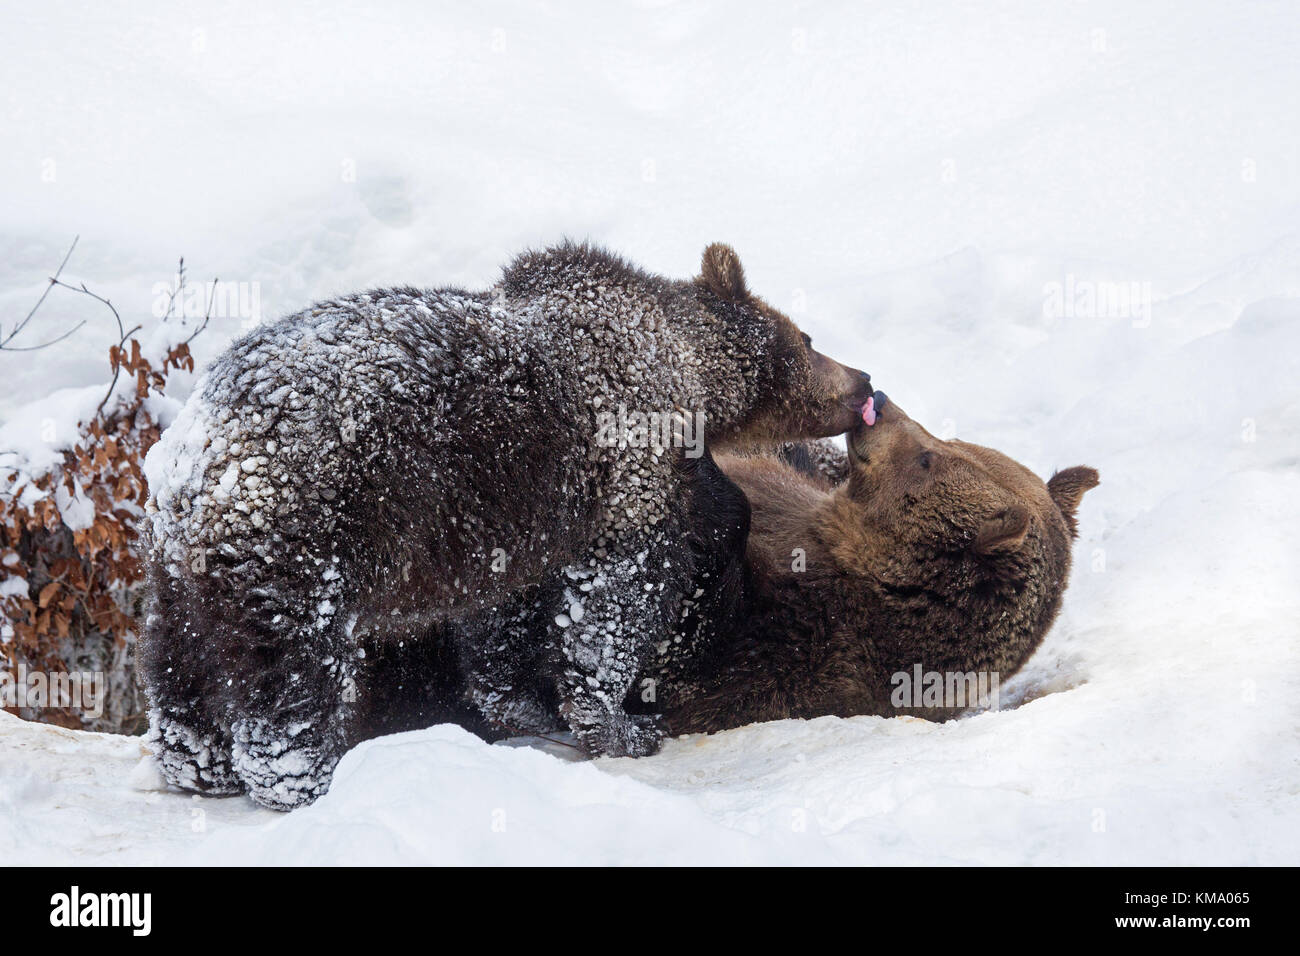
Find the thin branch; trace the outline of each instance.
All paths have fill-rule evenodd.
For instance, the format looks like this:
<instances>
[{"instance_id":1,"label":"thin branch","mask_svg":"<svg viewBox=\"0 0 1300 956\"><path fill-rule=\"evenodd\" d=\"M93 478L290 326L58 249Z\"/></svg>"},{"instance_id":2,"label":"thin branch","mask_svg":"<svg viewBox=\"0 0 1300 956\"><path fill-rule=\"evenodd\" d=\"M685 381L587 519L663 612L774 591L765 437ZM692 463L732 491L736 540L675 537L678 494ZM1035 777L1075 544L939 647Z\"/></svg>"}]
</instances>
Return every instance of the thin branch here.
<instances>
[{"instance_id":1,"label":"thin branch","mask_svg":"<svg viewBox=\"0 0 1300 956\"><path fill-rule=\"evenodd\" d=\"M181 298L182 306L182 318L183 320L184 304L185 272L184 257L180 256L178 265L177 282L175 289L170 290L168 303L162 321L166 322L171 318L177 297Z\"/></svg>"},{"instance_id":2,"label":"thin branch","mask_svg":"<svg viewBox=\"0 0 1300 956\"><path fill-rule=\"evenodd\" d=\"M96 412L98 418L105 405L111 397L119 378L121 365L121 356L119 353L119 360L115 363L113 378L105 395L97 407ZM118 346L119 352L123 349L130 336L141 329L142 325L137 325L131 329L123 332L119 341ZM111 309L112 305L105 300L101 300L108 304ZM119 318L119 328L121 326ZM116 316L116 309L114 313Z\"/></svg>"},{"instance_id":3,"label":"thin branch","mask_svg":"<svg viewBox=\"0 0 1300 956\"><path fill-rule=\"evenodd\" d=\"M80 292L102 303L110 309L116 321L119 331L118 349L124 347L131 334L143 328L139 324L130 330L126 330L119 313L109 300L91 291L82 282L79 286L74 286L53 278L51 282L76 292ZM108 390L96 409L96 418L100 414L111 396L119 379L121 362L114 363L114 374Z\"/></svg>"},{"instance_id":4,"label":"thin branch","mask_svg":"<svg viewBox=\"0 0 1300 956\"><path fill-rule=\"evenodd\" d=\"M120 337L125 341L124 325L120 316L116 309L109 300L90 291L83 282L77 287L53 278L51 282L68 289L85 294L107 306L113 314L119 329Z\"/></svg>"},{"instance_id":5,"label":"thin branch","mask_svg":"<svg viewBox=\"0 0 1300 956\"><path fill-rule=\"evenodd\" d=\"M208 303L204 318L202 323L194 333L186 339L184 343L186 346L207 327L215 300L215 295L216 289L219 283L219 278L214 278L211 292L209 296Z\"/></svg>"},{"instance_id":6,"label":"thin branch","mask_svg":"<svg viewBox=\"0 0 1300 956\"><path fill-rule=\"evenodd\" d=\"M0 349L14 351L29 351L38 348L43 348L66 337L66 335L52 341L43 346L9 349L7 344L20 333L31 320L44 302L54 284L59 284L59 279L79 240L79 236L77 234L55 273L50 279L48 284L37 302L22 321L18 323L9 335L0 340Z\"/></svg>"},{"instance_id":7,"label":"thin branch","mask_svg":"<svg viewBox=\"0 0 1300 956\"><path fill-rule=\"evenodd\" d=\"M69 337L84 325L86 324L86 320L82 320L64 333L53 339L39 345L26 347L17 347L7 346L2 350L13 352L22 352L33 351L45 348Z\"/></svg>"},{"instance_id":8,"label":"thin branch","mask_svg":"<svg viewBox=\"0 0 1300 956\"><path fill-rule=\"evenodd\" d=\"M54 286L60 286L88 296L105 305L113 314L119 333L117 348L123 350L130 337L143 327L138 325L128 331L118 311L110 300L91 291L83 282L75 286L61 280L61 275L79 241L79 234L74 239L63 259L37 302L24 319L17 324L8 336L0 340L0 351L26 352L43 349L66 339L87 323L83 320L57 337L39 345L27 347L11 347L7 344L25 328L37 312ZM185 288L185 265L183 256L179 259L177 288L171 292L164 321L171 316L178 296L182 296ZM207 327L215 301L217 278L213 284L203 322L184 342L186 346ZM119 355L108 390L96 409L96 417L100 415L113 393L120 377L121 360Z\"/></svg>"}]
</instances>

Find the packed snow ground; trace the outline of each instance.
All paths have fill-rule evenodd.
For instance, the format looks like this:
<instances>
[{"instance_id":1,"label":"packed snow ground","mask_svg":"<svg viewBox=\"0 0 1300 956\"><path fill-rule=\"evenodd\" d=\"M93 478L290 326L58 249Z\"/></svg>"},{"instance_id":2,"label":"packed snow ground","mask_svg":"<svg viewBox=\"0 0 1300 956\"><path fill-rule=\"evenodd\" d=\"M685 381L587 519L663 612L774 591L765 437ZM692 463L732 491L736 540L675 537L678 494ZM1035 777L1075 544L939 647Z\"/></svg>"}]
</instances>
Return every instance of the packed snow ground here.
<instances>
[{"instance_id":1,"label":"packed snow ground","mask_svg":"<svg viewBox=\"0 0 1300 956\"><path fill-rule=\"evenodd\" d=\"M0 59L5 101L0 169L0 326L24 316L75 232L83 238L69 271L146 324L177 255L185 254L192 282L218 275L244 293L196 342L201 360L216 353L242 325L360 286L389 283L486 285L513 252L567 235L593 238L667 275L692 275L707 241L734 243L757 290L792 313L823 350L863 369L930 430L998 447L1044 474L1075 463L1098 467L1103 484L1083 500L1075 573L1063 615L1039 653L1002 692L1004 710L945 724L871 718L788 721L673 742L648 760L575 761L564 747L488 746L450 726L373 741L347 755L326 798L286 817L239 799L205 799L161 790L137 739L77 733L0 716L0 855L8 862L385 862L1300 863L1300 568L1300 126L1294 112L1300 18L1287 3L944 4L778 5L759 16L746 4L463 8L393 5L377 12L319 11L301 21L248 2L177 12L173 5L110 2L76 10L33 5L7 10ZM89 325L51 351L0 356L2 447L40 457L38 418L61 422L89 393L50 391L102 383L109 330L95 303L55 289L26 345L89 318ZM1109 312L1091 293L1114 293Z\"/></svg>"}]
</instances>

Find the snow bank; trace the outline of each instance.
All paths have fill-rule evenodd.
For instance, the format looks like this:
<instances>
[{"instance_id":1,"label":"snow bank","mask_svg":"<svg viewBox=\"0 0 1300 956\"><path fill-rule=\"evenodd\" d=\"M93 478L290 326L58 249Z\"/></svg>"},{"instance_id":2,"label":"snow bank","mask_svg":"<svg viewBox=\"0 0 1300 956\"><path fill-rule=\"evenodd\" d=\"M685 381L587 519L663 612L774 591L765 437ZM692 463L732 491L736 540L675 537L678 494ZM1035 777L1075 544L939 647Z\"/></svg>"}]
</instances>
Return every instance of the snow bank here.
<instances>
[{"instance_id":1,"label":"snow bank","mask_svg":"<svg viewBox=\"0 0 1300 956\"><path fill-rule=\"evenodd\" d=\"M369 741L344 757L329 798L273 824L269 831L248 831L194 850L193 861L228 863L276 863L288 849L294 862L410 863L512 864L516 865L769 863L800 858L798 843L791 834L764 841L722 824L689 799L599 768L527 748L489 745L451 725ZM823 860L832 859L824 850L814 855ZM374 781L387 781L381 790Z\"/></svg>"},{"instance_id":2,"label":"snow bank","mask_svg":"<svg viewBox=\"0 0 1300 956\"><path fill-rule=\"evenodd\" d=\"M73 447L81 437L80 423L91 420L105 395L106 385L94 385L84 387L60 389L17 408L0 430L0 474L15 469L28 476L42 476L62 461L63 453Z\"/></svg>"}]
</instances>

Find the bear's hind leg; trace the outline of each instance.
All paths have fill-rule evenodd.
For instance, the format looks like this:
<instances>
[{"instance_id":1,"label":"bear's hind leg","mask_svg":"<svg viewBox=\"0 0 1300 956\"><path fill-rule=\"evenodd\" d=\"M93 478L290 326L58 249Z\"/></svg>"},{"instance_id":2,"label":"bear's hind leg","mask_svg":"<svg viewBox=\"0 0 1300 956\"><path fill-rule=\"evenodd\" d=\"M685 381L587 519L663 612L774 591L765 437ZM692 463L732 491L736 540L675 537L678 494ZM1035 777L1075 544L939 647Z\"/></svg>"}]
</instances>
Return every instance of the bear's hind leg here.
<instances>
[{"instance_id":1,"label":"bear's hind leg","mask_svg":"<svg viewBox=\"0 0 1300 956\"><path fill-rule=\"evenodd\" d=\"M193 611L199 604L185 582L165 572L159 565L150 565L149 608L137 657L137 673L149 701L147 742L168 785L212 795L238 794L245 789L232 767L231 739L213 709L223 679L212 671L208 645L200 638L204 619Z\"/></svg>"}]
</instances>

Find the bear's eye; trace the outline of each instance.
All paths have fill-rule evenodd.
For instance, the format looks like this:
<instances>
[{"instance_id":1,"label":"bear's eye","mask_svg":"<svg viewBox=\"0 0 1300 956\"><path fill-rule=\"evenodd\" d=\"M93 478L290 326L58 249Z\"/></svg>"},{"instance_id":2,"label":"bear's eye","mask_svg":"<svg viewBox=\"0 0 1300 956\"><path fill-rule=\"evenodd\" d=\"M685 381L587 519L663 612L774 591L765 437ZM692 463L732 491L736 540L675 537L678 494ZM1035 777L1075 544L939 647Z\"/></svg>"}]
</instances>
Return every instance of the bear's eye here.
<instances>
[{"instance_id":1,"label":"bear's eye","mask_svg":"<svg viewBox=\"0 0 1300 956\"><path fill-rule=\"evenodd\" d=\"M812 340L810 336L806 333L800 333L801 337L804 343L807 348L811 349L812 344Z\"/></svg>"},{"instance_id":2,"label":"bear's eye","mask_svg":"<svg viewBox=\"0 0 1300 956\"><path fill-rule=\"evenodd\" d=\"M928 451L921 454L917 460L919 467L923 470L928 471L931 469L933 462L933 454Z\"/></svg>"}]
</instances>

